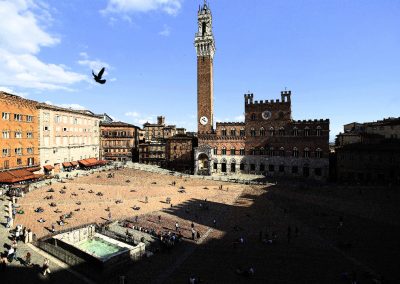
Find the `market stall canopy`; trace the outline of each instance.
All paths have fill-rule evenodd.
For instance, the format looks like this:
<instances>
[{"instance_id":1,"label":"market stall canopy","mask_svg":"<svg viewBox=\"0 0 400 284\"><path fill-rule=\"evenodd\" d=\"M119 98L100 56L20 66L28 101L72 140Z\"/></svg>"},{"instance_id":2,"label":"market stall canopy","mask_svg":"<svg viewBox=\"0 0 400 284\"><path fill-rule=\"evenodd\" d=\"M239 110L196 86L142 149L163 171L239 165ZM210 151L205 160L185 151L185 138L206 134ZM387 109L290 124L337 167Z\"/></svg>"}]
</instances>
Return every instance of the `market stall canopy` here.
<instances>
[{"instance_id":1,"label":"market stall canopy","mask_svg":"<svg viewBox=\"0 0 400 284\"><path fill-rule=\"evenodd\" d=\"M42 167L48 171L50 171L54 169L54 166L50 165L46 165Z\"/></svg>"},{"instance_id":2,"label":"market stall canopy","mask_svg":"<svg viewBox=\"0 0 400 284\"><path fill-rule=\"evenodd\" d=\"M37 175L25 169L20 169L16 170L12 170L3 172L0 172L0 183L14 183L22 181L30 180L39 178L43 175Z\"/></svg>"}]
</instances>

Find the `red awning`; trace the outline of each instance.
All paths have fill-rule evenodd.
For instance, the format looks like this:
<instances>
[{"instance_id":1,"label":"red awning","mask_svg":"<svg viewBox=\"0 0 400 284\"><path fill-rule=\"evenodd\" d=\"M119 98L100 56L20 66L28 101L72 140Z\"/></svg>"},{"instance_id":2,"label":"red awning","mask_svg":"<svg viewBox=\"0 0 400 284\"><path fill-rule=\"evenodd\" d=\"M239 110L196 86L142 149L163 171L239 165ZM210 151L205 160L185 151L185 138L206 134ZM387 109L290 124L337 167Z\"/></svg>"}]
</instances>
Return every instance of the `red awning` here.
<instances>
[{"instance_id":1,"label":"red awning","mask_svg":"<svg viewBox=\"0 0 400 284\"><path fill-rule=\"evenodd\" d=\"M90 165L90 163L88 161L84 160L80 160L77 162L85 167L89 167Z\"/></svg>"},{"instance_id":2,"label":"red awning","mask_svg":"<svg viewBox=\"0 0 400 284\"><path fill-rule=\"evenodd\" d=\"M50 171L54 169L54 166L50 165L46 165L42 167L48 171Z\"/></svg>"},{"instance_id":3,"label":"red awning","mask_svg":"<svg viewBox=\"0 0 400 284\"><path fill-rule=\"evenodd\" d=\"M39 167L34 167L30 168L25 169L31 172L39 171L42 169Z\"/></svg>"},{"instance_id":4,"label":"red awning","mask_svg":"<svg viewBox=\"0 0 400 284\"><path fill-rule=\"evenodd\" d=\"M85 167L88 167L100 165L104 165L105 163L105 161L101 161L100 159L100 161L95 158L90 158L86 159L78 161L79 163Z\"/></svg>"},{"instance_id":5,"label":"red awning","mask_svg":"<svg viewBox=\"0 0 400 284\"><path fill-rule=\"evenodd\" d=\"M68 167L72 167L72 164L69 162L66 162L62 163L62 164L64 168Z\"/></svg>"},{"instance_id":6,"label":"red awning","mask_svg":"<svg viewBox=\"0 0 400 284\"><path fill-rule=\"evenodd\" d=\"M24 169L20 169L18 170L12 170L4 172L0 172L0 183L13 183L27 180L34 179L38 178L37 175L32 174L31 172Z\"/></svg>"},{"instance_id":7,"label":"red awning","mask_svg":"<svg viewBox=\"0 0 400 284\"><path fill-rule=\"evenodd\" d=\"M78 166L78 162L77 161L73 161L71 162L72 166Z\"/></svg>"}]
</instances>

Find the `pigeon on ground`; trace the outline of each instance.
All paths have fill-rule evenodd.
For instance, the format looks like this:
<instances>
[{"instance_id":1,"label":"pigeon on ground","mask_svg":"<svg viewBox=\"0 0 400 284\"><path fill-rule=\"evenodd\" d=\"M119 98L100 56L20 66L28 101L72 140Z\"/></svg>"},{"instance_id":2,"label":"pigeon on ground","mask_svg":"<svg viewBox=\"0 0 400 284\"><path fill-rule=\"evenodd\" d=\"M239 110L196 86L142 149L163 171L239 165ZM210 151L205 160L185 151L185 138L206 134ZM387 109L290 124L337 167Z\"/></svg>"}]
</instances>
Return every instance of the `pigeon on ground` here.
<instances>
[{"instance_id":1,"label":"pigeon on ground","mask_svg":"<svg viewBox=\"0 0 400 284\"><path fill-rule=\"evenodd\" d=\"M95 75L92 69L92 73L94 77L94 80L98 83L103 84L107 81L104 79L102 79L103 74L105 70L104 66L99 72L96 76L96 73Z\"/></svg>"}]
</instances>

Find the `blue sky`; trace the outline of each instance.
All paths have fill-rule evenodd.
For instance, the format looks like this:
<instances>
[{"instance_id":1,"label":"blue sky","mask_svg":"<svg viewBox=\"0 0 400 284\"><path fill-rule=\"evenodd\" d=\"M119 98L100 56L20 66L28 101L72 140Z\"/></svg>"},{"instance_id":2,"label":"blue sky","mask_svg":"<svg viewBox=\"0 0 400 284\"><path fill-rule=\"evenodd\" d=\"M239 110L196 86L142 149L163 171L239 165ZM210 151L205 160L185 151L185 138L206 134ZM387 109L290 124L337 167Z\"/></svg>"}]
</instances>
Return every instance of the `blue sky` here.
<instances>
[{"instance_id":1,"label":"blue sky","mask_svg":"<svg viewBox=\"0 0 400 284\"><path fill-rule=\"evenodd\" d=\"M98 113L107 113L116 119L140 125L146 121L155 121L157 115L165 115L167 122L196 131L196 56L193 44L197 25L197 9L202 0L72 0L66 1L0 0L0 88L39 101L46 101L58 105L86 108ZM214 62L215 121L236 121L242 119L244 108L243 94L248 91L253 92L257 100L277 99L285 86L292 91L293 119L331 118L331 139L341 130L343 124L355 121L372 121L391 116L400 117L400 1L392 0L330 0L274 0L209 0L213 15L213 27L217 50ZM107 66L106 85L97 85L91 79L91 68L98 69L102 66Z\"/></svg>"}]
</instances>

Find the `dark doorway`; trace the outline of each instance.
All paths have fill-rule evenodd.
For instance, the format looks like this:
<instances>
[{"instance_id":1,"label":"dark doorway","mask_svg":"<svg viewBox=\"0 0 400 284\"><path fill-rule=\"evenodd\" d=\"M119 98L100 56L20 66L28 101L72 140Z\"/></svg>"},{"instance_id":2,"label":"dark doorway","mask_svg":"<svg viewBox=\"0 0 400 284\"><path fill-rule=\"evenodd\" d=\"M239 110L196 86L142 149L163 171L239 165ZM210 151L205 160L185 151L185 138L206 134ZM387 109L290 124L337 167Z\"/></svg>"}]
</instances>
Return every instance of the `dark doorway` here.
<instances>
[{"instance_id":1,"label":"dark doorway","mask_svg":"<svg viewBox=\"0 0 400 284\"><path fill-rule=\"evenodd\" d=\"M303 169L303 176L305 177L309 177L309 167L308 166L304 166Z\"/></svg>"},{"instance_id":2,"label":"dark doorway","mask_svg":"<svg viewBox=\"0 0 400 284\"><path fill-rule=\"evenodd\" d=\"M226 171L226 163L221 163L221 171L225 173Z\"/></svg>"},{"instance_id":3,"label":"dark doorway","mask_svg":"<svg viewBox=\"0 0 400 284\"><path fill-rule=\"evenodd\" d=\"M231 163L231 172L235 172L236 170L236 164L235 163Z\"/></svg>"}]
</instances>

